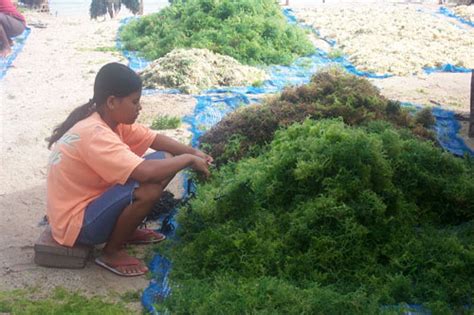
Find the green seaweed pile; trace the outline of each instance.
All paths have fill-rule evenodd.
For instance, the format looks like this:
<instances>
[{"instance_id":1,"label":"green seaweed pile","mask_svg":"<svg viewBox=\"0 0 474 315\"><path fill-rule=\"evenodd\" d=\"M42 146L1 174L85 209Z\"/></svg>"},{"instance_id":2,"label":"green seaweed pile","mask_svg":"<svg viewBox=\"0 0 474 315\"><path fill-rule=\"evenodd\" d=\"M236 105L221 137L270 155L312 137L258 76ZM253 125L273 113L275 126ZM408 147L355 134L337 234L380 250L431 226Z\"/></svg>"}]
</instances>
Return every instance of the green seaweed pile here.
<instances>
[{"instance_id":1,"label":"green seaweed pile","mask_svg":"<svg viewBox=\"0 0 474 315\"><path fill-rule=\"evenodd\" d=\"M429 109L421 111L414 116L410 114L409 110L401 108L400 103L386 99L367 79L357 77L337 68L328 68L322 70L314 75L308 84L296 87L288 87L279 96L268 99L263 105L256 105L241 108L226 117L200 138L201 146L211 154L219 165L232 161L236 161L246 156L253 156L259 154L264 146L273 139L275 131L279 128L284 128L296 122L302 122L305 118L317 119L341 117L345 123L352 125L362 125L375 120L386 120L399 127L408 128L415 134L422 138L433 139L433 134L427 128L434 124L434 118Z\"/></svg>"},{"instance_id":2,"label":"green seaweed pile","mask_svg":"<svg viewBox=\"0 0 474 315\"><path fill-rule=\"evenodd\" d=\"M171 277L172 295L157 307L178 314L399 314L407 304L422 304L435 314L468 313L474 297L474 180L474 160L455 158L430 142L418 139L409 131L395 128L385 121L372 121L361 127L349 126L339 119L307 120L278 131L266 151L255 157L224 165L214 173L211 182L199 186L196 198L179 213L179 241L159 247L162 253L173 261Z\"/></svg>"},{"instance_id":3,"label":"green seaweed pile","mask_svg":"<svg viewBox=\"0 0 474 315\"><path fill-rule=\"evenodd\" d=\"M272 0L183 0L174 2L159 12L131 22L122 29L121 36L126 49L139 51L148 59L153 60L162 57L176 48L205 48L217 53L230 56L243 63L252 65L265 64L289 64L300 56L308 54L314 51L314 47L308 39L304 31L294 25L289 25L276 2Z\"/></svg>"}]
</instances>

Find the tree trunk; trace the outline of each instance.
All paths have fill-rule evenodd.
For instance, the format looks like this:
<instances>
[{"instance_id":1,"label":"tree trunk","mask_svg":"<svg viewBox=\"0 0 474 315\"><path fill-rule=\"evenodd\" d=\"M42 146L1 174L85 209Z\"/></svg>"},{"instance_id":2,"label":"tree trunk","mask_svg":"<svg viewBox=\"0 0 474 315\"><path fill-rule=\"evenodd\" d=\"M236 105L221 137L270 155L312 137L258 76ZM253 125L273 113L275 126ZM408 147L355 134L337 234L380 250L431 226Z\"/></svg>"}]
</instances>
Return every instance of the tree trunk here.
<instances>
[{"instance_id":1,"label":"tree trunk","mask_svg":"<svg viewBox=\"0 0 474 315\"><path fill-rule=\"evenodd\" d=\"M469 137L474 137L474 69L472 70L471 81L470 100L470 111L469 130Z\"/></svg>"},{"instance_id":2,"label":"tree trunk","mask_svg":"<svg viewBox=\"0 0 474 315\"><path fill-rule=\"evenodd\" d=\"M143 15L144 7L143 0L140 0L139 10L138 15Z\"/></svg>"}]
</instances>

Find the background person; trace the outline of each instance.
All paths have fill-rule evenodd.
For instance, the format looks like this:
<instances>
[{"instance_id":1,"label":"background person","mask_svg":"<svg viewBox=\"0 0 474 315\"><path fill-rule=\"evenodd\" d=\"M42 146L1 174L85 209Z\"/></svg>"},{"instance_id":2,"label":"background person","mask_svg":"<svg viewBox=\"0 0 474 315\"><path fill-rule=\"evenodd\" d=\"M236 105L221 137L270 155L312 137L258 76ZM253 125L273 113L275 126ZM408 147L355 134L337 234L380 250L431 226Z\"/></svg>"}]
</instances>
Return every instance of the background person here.
<instances>
[{"instance_id":1,"label":"background person","mask_svg":"<svg viewBox=\"0 0 474 315\"><path fill-rule=\"evenodd\" d=\"M11 52L11 47L13 46L12 37L22 34L26 27L26 21L24 17L20 14L15 6L10 0L0 0L0 57L4 57L8 56Z\"/></svg>"}]
</instances>

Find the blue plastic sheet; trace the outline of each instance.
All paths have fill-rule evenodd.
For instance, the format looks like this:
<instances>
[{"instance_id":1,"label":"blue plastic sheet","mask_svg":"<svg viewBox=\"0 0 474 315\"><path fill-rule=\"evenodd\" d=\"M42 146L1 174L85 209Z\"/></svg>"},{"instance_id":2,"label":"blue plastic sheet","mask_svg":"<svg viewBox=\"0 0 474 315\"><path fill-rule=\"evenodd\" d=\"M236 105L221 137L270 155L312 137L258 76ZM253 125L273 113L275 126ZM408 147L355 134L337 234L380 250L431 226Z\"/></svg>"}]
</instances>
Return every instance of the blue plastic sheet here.
<instances>
[{"instance_id":1,"label":"blue plastic sheet","mask_svg":"<svg viewBox=\"0 0 474 315\"><path fill-rule=\"evenodd\" d=\"M468 20L464 18L457 15L445 7L440 7L438 12L443 15L448 17L453 18L462 23L468 25L472 27L474 27L474 22Z\"/></svg>"},{"instance_id":2,"label":"blue plastic sheet","mask_svg":"<svg viewBox=\"0 0 474 315\"><path fill-rule=\"evenodd\" d=\"M434 107L432 111L434 116L436 117L436 123L434 128L436 132L438 143L445 149L454 154L458 156L463 156L466 154L474 156L474 151L470 149L459 135L459 130L461 129L461 125L455 117L455 113L451 111L448 111L438 107Z\"/></svg>"},{"instance_id":3,"label":"blue plastic sheet","mask_svg":"<svg viewBox=\"0 0 474 315\"><path fill-rule=\"evenodd\" d=\"M31 32L31 28L26 28L24 32L20 35L16 37L13 38L14 43L11 54L5 58L0 58L0 81L7 73L8 69L21 51L25 44L26 40Z\"/></svg>"},{"instance_id":4,"label":"blue plastic sheet","mask_svg":"<svg viewBox=\"0 0 474 315\"><path fill-rule=\"evenodd\" d=\"M424 70L426 73L430 74L434 72L450 72L465 73L470 72L473 70L467 68L450 64L445 64L439 67L425 67Z\"/></svg>"},{"instance_id":5,"label":"blue plastic sheet","mask_svg":"<svg viewBox=\"0 0 474 315\"><path fill-rule=\"evenodd\" d=\"M159 314L154 306L154 305L168 297L171 292L171 288L169 284L169 276L172 266L171 262L166 258L158 254L155 254L148 266L153 278L151 280L148 287L143 292L141 300L142 304L147 312L151 314ZM173 209L170 213L162 214L158 220L161 224L161 228L159 231L167 236L167 239L176 239L176 235L175 232L178 226L178 224L175 219L176 209ZM183 177L183 182L182 186L185 187L185 192L182 200L186 200L194 196L196 189L195 185L186 174Z\"/></svg>"},{"instance_id":6,"label":"blue plastic sheet","mask_svg":"<svg viewBox=\"0 0 474 315\"><path fill-rule=\"evenodd\" d=\"M129 63L129 67L134 70L138 71L142 70L152 62L140 56L137 52L133 51L126 50L120 37L122 27L134 20L138 19L138 17L128 17L121 20L116 40L116 47L127 59Z\"/></svg>"},{"instance_id":7,"label":"blue plastic sheet","mask_svg":"<svg viewBox=\"0 0 474 315\"><path fill-rule=\"evenodd\" d=\"M436 134L436 138L440 146L451 153L458 156L470 155L474 156L474 150L470 149L459 135L459 130L462 128L455 116L455 112L444 109L440 107L432 107L432 114L437 119L433 128ZM401 105L405 107L413 108L418 111L424 107L422 105L406 102L402 102Z\"/></svg>"},{"instance_id":8,"label":"blue plastic sheet","mask_svg":"<svg viewBox=\"0 0 474 315\"><path fill-rule=\"evenodd\" d=\"M144 290L141 300L145 310L151 314L158 314L154 306L155 303L158 303L166 298L170 293L169 278L169 274L171 270L171 262L167 259L159 255L155 255L149 264L149 271L153 274L153 278L150 282L149 286Z\"/></svg>"}]
</instances>

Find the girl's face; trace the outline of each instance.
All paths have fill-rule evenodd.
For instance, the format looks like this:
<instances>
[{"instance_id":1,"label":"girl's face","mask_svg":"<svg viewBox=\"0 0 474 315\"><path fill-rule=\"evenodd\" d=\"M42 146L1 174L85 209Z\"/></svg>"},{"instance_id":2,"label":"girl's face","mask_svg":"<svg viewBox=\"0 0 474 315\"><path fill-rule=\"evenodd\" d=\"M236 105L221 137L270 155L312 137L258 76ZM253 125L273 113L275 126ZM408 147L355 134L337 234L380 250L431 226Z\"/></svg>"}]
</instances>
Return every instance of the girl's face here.
<instances>
[{"instance_id":1,"label":"girl's face","mask_svg":"<svg viewBox=\"0 0 474 315\"><path fill-rule=\"evenodd\" d=\"M116 123L129 124L133 124L136 120L142 108L140 104L141 91L137 91L132 93L127 96L123 97L112 97L110 100L110 106L109 106L111 114Z\"/></svg>"}]
</instances>

